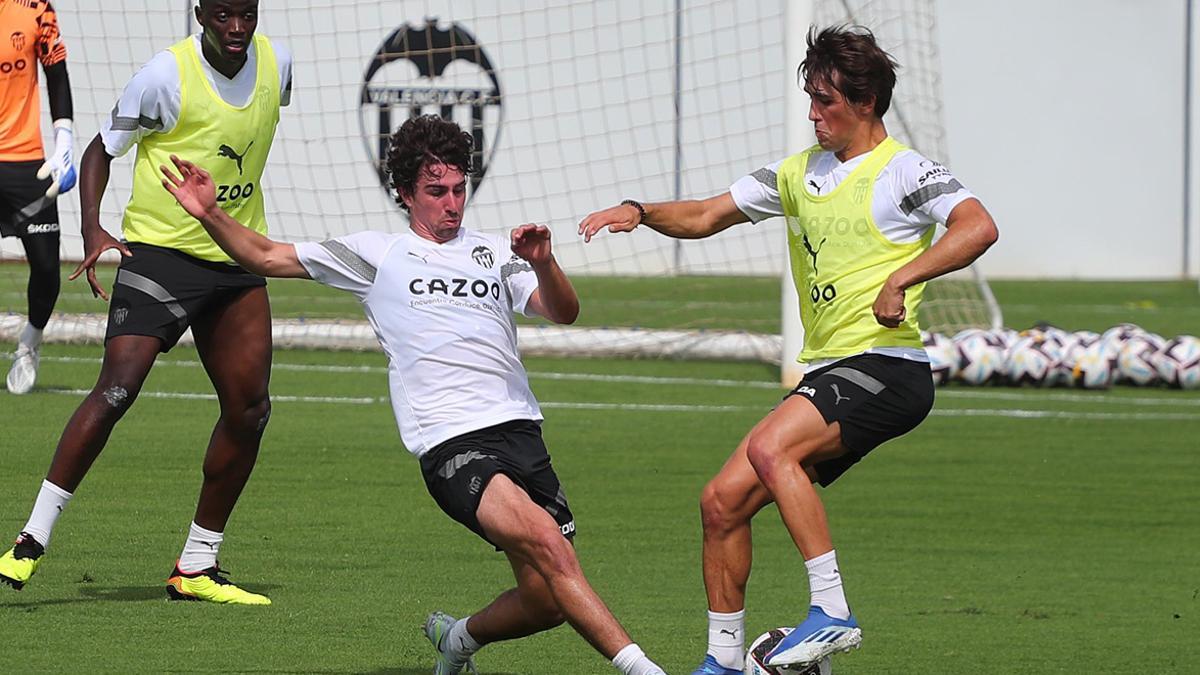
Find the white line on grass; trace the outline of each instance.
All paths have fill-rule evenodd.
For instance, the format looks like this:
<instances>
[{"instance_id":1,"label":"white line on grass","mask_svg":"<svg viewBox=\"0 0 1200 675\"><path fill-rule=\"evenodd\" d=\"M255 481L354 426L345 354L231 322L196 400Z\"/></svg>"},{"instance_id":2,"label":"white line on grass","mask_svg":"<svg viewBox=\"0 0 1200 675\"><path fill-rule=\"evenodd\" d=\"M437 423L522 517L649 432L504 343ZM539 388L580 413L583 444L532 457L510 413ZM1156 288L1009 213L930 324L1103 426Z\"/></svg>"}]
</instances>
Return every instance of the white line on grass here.
<instances>
[{"instance_id":1,"label":"white line on grass","mask_svg":"<svg viewBox=\"0 0 1200 675\"><path fill-rule=\"evenodd\" d=\"M956 388L937 390L938 398L1010 401L1047 401L1110 404L1138 406L1200 407L1200 396L1119 396L1097 392L1075 393L1063 391L1026 390L1020 391L992 389L966 390ZM782 390L777 382L750 380L609 374L529 371L529 378L537 380L622 383L658 385L702 386ZM275 371L292 372L386 374L388 368L381 366L355 366L316 364L301 364L274 362L272 367ZM45 356L40 359L44 362L100 364L101 359L88 357L57 357ZM198 368L202 364L195 360L162 360L158 365Z\"/></svg>"},{"instance_id":2,"label":"white line on grass","mask_svg":"<svg viewBox=\"0 0 1200 675\"><path fill-rule=\"evenodd\" d=\"M1200 418L1193 414L1183 413L1162 413L1062 411L1015 409L934 409L930 416L953 417L993 417L1027 419L1137 420L1142 421L1196 421ZM557 409L612 411L685 412L767 412L766 406L614 403L545 401L540 403L543 409ZM359 405L375 405L390 403L386 397L291 396L287 395L272 395L272 402L322 403ZM216 395L211 393L144 391L138 395L144 398L186 400L216 400ZM91 390L54 388L39 390L57 395L86 396Z\"/></svg>"}]
</instances>

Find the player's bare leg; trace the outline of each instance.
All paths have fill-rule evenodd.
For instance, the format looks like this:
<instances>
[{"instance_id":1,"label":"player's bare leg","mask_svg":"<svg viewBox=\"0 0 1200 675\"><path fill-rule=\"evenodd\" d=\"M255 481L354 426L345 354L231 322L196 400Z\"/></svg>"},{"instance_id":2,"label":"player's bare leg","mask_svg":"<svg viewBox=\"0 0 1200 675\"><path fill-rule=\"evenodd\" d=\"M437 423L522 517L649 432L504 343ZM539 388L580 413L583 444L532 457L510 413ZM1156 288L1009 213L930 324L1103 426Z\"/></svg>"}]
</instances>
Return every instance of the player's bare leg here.
<instances>
[{"instance_id":1,"label":"player's bare leg","mask_svg":"<svg viewBox=\"0 0 1200 675\"><path fill-rule=\"evenodd\" d=\"M813 484L812 466L822 461L835 458L848 452L841 440L840 423L828 424L810 401L799 395L785 400L750 433L747 446L747 457L762 483L772 495L794 542L804 557L810 583L811 601L808 617L767 655L767 664L773 666L808 663L827 656L830 649L841 650L857 646L861 639L861 632L846 602L824 508Z\"/></svg>"},{"instance_id":2,"label":"player's bare leg","mask_svg":"<svg viewBox=\"0 0 1200 675\"><path fill-rule=\"evenodd\" d=\"M518 586L504 592L486 607L472 615L467 625L470 634L483 644L523 637L554 628L564 623L565 619L546 581L532 565L511 554L507 554Z\"/></svg>"},{"instance_id":3,"label":"player's bare leg","mask_svg":"<svg viewBox=\"0 0 1200 675\"><path fill-rule=\"evenodd\" d=\"M507 552L518 580L518 586L497 598L478 618L472 617L465 622L463 634L478 646L494 640L515 638L558 625L565 620L590 644L623 672L635 675L652 675L663 671L641 652L587 581L570 542L563 536L555 520L507 476L499 473L491 478L483 492L476 516L489 540ZM478 626L481 634L475 635L473 626ZM455 632L448 635L453 641Z\"/></svg>"},{"instance_id":4,"label":"player's bare leg","mask_svg":"<svg viewBox=\"0 0 1200 675\"><path fill-rule=\"evenodd\" d=\"M0 581L20 590L36 571L57 519L103 449L114 427L135 400L159 352L161 342L158 338L143 336L118 336L107 341L100 374L95 385L67 423L55 452L47 476L40 489L29 519L12 548L0 557Z\"/></svg>"},{"instance_id":5,"label":"player's bare leg","mask_svg":"<svg viewBox=\"0 0 1200 675\"><path fill-rule=\"evenodd\" d=\"M269 385L272 348L269 301L265 287L246 289L234 300L194 321L192 328L200 358L215 388L220 404L220 416L212 433L203 466L204 479L195 515L195 523L209 530L222 531L253 469L270 412Z\"/></svg>"},{"instance_id":6,"label":"player's bare leg","mask_svg":"<svg viewBox=\"0 0 1200 675\"><path fill-rule=\"evenodd\" d=\"M133 335L124 335L111 338L106 343L101 370L96 383L67 423L57 447L46 479L71 494L75 491L105 446L114 427L134 403L163 343L156 337Z\"/></svg>"},{"instance_id":7,"label":"player's bare leg","mask_svg":"<svg viewBox=\"0 0 1200 675\"><path fill-rule=\"evenodd\" d=\"M253 469L270 411L269 386L271 347L269 304L265 287L245 289L233 300L216 308L194 321L192 328L199 355L216 390L221 412L213 431L203 465L203 481L194 519L178 563L168 581L168 593L173 599L203 600L221 603L266 605L271 603L265 596L248 592L230 583L218 568L217 558L228 519Z\"/></svg>"}]
</instances>

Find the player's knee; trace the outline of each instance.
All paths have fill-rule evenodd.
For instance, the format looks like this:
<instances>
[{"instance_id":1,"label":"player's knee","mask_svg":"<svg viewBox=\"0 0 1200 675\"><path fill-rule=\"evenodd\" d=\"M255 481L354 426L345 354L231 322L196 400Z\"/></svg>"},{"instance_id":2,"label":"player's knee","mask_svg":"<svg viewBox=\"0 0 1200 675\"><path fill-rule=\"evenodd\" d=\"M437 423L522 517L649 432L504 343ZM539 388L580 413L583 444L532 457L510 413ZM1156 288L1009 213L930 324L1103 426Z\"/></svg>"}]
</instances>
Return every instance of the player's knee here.
<instances>
[{"instance_id":1,"label":"player's knee","mask_svg":"<svg viewBox=\"0 0 1200 675\"><path fill-rule=\"evenodd\" d=\"M770 486L782 467L783 463L789 461L779 445L756 435L749 438L746 450L748 459L759 479L765 485Z\"/></svg>"},{"instance_id":2,"label":"player's knee","mask_svg":"<svg viewBox=\"0 0 1200 675\"><path fill-rule=\"evenodd\" d=\"M265 430L271 416L271 404L269 396L265 395L251 403L241 406L226 417L226 421L236 428L239 433L257 435L261 435Z\"/></svg>"},{"instance_id":3,"label":"player's knee","mask_svg":"<svg viewBox=\"0 0 1200 675\"><path fill-rule=\"evenodd\" d=\"M99 415L103 418L119 419L132 405L136 399L139 392L139 386L121 379L101 379L93 390L92 395Z\"/></svg>"},{"instance_id":4,"label":"player's knee","mask_svg":"<svg viewBox=\"0 0 1200 675\"><path fill-rule=\"evenodd\" d=\"M531 563L543 577L550 578L560 577L572 574L578 567L573 548L556 528L547 528L546 532L539 532L527 543L526 550Z\"/></svg>"},{"instance_id":5,"label":"player's knee","mask_svg":"<svg viewBox=\"0 0 1200 675\"><path fill-rule=\"evenodd\" d=\"M723 532L732 529L743 521L742 515L738 513L718 482L714 480L709 482L702 492L700 503L703 528L705 532Z\"/></svg>"}]
</instances>

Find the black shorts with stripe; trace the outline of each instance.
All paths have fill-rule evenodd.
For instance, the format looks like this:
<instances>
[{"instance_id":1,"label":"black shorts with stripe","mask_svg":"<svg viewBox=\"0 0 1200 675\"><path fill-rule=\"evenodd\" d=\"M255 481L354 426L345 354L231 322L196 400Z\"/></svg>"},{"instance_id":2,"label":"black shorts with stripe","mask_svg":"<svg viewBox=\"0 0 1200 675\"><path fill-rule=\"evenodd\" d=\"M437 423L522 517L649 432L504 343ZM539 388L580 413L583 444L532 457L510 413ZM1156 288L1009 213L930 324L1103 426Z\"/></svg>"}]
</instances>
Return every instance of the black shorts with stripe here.
<instances>
[{"instance_id":1,"label":"black shorts with stripe","mask_svg":"<svg viewBox=\"0 0 1200 675\"><path fill-rule=\"evenodd\" d=\"M445 441L427 451L419 460L428 491L442 510L453 519L495 546L485 533L477 518L477 512L484 490L491 479L498 474L504 474L529 495L533 502L548 512L554 519L564 537L571 540L576 532L574 518L541 436L540 426L532 420L515 420L464 434Z\"/></svg>"},{"instance_id":2,"label":"black shorts with stripe","mask_svg":"<svg viewBox=\"0 0 1200 675\"><path fill-rule=\"evenodd\" d=\"M161 352L167 352L175 345L191 323L207 313L232 301L246 289L265 286L265 279L234 265L197 259L177 250L136 242L126 244L133 256L122 258L114 284L109 311L106 340L122 335L145 335L162 339Z\"/></svg>"},{"instance_id":3,"label":"black shorts with stripe","mask_svg":"<svg viewBox=\"0 0 1200 675\"><path fill-rule=\"evenodd\" d=\"M22 237L30 235L59 237L60 232L59 215L55 198L46 198L45 193L52 183L51 178L39 179L35 176L44 162L40 160L0 163L0 235Z\"/></svg>"},{"instance_id":4,"label":"black shorts with stripe","mask_svg":"<svg viewBox=\"0 0 1200 675\"><path fill-rule=\"evenodd\" d=\"M934 385L928 363L874 354L864 354L844 359L805 374L803 380L785 398L798 395L809 399L828 423L839 422L842 442L849 451L839 457L814 464L820 485L827 486L876 447L887 441L909 432L921 423L930 412L934 398Z\"/></svg>"}]
</instances>

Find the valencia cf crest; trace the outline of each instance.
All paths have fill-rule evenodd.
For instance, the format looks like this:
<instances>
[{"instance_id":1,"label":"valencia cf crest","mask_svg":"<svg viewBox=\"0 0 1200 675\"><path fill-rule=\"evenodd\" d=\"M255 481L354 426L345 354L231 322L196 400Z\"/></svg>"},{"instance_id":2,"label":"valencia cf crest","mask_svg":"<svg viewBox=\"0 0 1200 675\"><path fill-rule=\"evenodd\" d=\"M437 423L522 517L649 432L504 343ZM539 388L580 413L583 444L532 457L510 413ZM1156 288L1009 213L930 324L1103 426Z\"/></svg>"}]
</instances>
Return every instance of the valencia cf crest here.
<instances>
[{"instance_id":1,"label":"valencia cf crest","mask_svg":"<svg viewBox=\"0 0 1200 675\"><path fill-rule=\"evenodd\" d=\"M484 246L476 246L472 252L472 256L476 263L487 269L491 269L495 263L493 252L488 248Z\"/></svg>"},{"instance_id":2,"label":"valencia cf crest","mask_svg":"<svg viewBox=\"0 0 1200 675\"><path fill-rule=\"evenodd\" d=\"M14 49L19 52L24 50L26 43L26 39L24 33L18 31L11 34L10 39Z\"/></svg>"},{"instance_id":3,"label":"valencia cf crest","mask_svg":"<svg viewBox=\"0 0 1200 675\"><path fill-rule=\"evenodd\" d=\"M405 120L425 114L435 114L455 122L472 136L474 143L472 163L476 170L470 178L471 194L475 192L485 177L498 142L503 119L501 84L491 61L483 48L463 25L455 22L443 24L435 18L427 18L423 25L404 23L385 39L367 66L360 101L360 120L363 138L381 184L391 193L385 163L390 136Z\"/></svg>"}]
</instances>

